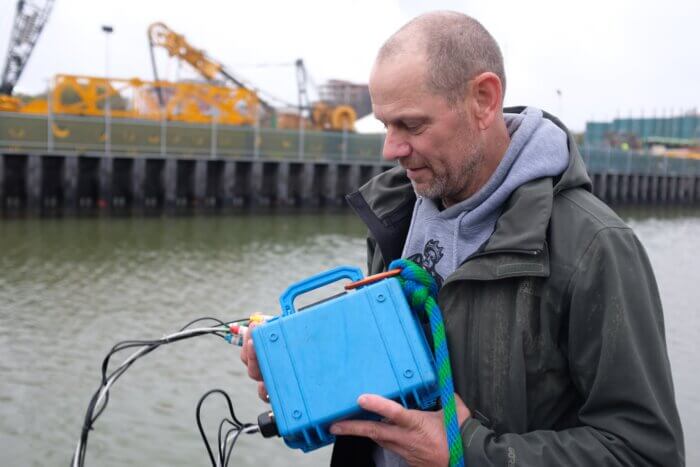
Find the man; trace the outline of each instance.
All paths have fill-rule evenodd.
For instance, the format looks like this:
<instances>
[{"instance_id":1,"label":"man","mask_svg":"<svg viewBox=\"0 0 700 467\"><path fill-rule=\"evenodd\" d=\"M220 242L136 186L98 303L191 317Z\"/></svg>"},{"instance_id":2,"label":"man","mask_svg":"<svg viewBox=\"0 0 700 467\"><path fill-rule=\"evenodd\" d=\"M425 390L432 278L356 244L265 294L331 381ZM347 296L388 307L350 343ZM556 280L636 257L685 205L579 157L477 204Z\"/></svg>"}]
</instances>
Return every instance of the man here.
<instances>
[{"instance_id":1,"label":"man","mask_svg":"<svg viewBox=\"0 0 700 467\"><path fill-rule=\"evenodd\" d=\"M458 403L458 413L465 455L470 466L509 465L538 466L683 466L684 448L665 343L662 310L655 281L645 252L629 227L590 193L590 180L572 137L558 120L534 108L502 109L505 81L501 52L490 34L474 19L454 12L437 12L419 16L394 34L380 50L369 81L374 113L388 127L383 156L399 165L376 177L347 199L369 228L369 273L382 272L395 257L414 258L442 282L438 300L443 312ZM407 410L395 402L371 395L362 395L359 405L382 416L382 422L345 421L334 424L331 431L338 436L331 465L447 466L448 454L441 413ZM250 342L241 354L251 376L261 381Z\"/></svg>"}]
</instances>

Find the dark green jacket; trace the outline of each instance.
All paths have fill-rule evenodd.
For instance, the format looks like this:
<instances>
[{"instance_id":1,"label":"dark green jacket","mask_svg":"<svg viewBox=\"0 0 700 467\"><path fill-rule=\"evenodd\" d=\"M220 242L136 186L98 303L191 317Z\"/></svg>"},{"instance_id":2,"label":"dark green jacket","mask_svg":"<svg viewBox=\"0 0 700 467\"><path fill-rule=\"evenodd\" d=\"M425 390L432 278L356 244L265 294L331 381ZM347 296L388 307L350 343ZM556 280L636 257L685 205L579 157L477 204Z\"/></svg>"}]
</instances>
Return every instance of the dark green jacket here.
<instances>
[{"instance_id":1,"label":"dark green jacket","mask_svg":"<svg viewBox=\"0 0 700 467\"><path fill-rule=\"evenodd\" d=\"M475 414L461 426L467 462L471 467L504 466L684 466L684 445L665 342L662 308L657 287L645 250L633 232L615 213L590 193L591 183L574 141L569 133L570 164L559 178L543 178L523 185L511 195L490 239L446 279L438 298L444 316L456 391ZM401 255L416 195L400 166L376 177L347 199L369 228L369 271L376 274ZM371 451L375 446L366 439L338 438L331 465L372 465ZM565 130L558 119L545 115Z\"/></svg>"}]
</instances>

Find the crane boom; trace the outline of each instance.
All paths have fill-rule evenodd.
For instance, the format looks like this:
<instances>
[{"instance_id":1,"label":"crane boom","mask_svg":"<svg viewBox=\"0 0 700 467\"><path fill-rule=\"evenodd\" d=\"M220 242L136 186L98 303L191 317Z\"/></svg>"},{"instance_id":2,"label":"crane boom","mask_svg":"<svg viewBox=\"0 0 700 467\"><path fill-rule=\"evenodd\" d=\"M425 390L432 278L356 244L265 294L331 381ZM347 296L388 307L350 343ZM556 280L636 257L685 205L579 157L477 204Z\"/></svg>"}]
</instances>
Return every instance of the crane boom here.
<instances>
[{"instance_id":1,"label":"crane boom","mask_svg":"<svg viewBox=\"0 0 700 467\"><path fill-rule=\"evenodd\" d=\"M171 30L168 26L161 22L157 22L150 25L148 29L148 34L155 77L158 81L157 71L153 54L153 47L159 46L167 50L168 54L172 57L176 57L186 62L209 81L214 81L218 78L223 77L239 88L243 89L255 94L261 105L269 112L274 109L248 86L237 78L220 63L214 60L207 55L205 51L196 48L191 45L182 34L179 34ZM158 99L163 99L160 95Z\"/></svg>"},{"instance_id":2,"label":"crane boom","mask_svg":"<svg viewBox=\"0 0 700 467\"><path fill-rule=\"evenodd\" d=\"M0 94L10 95L14 88L33 50L43 28L47 21L55 0L18 0L17 5L15 19L10 39L5 66L0 84Z\"/></svg>"}]
</instances>

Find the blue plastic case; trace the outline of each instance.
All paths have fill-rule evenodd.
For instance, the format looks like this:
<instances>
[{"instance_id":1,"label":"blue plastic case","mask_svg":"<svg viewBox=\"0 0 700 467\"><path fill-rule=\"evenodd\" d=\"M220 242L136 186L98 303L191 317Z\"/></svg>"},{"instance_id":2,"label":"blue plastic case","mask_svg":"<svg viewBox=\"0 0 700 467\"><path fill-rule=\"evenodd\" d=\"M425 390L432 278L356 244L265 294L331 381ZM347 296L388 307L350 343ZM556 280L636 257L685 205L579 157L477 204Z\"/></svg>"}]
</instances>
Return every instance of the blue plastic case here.
<instances>
[{"instance_id":1,"label":"blue plastic case","mask_svg":"<svg viewBox=\"0 0 700 467\"><path fill-rule=\"evenodd\" d=\"M433 357L420 324L405 299L399 283L393 278L382 280L296 312L293 302L299 295L342 279L359 280L363 277L359 268L339 267L301 281L288 288L280 299L283 314L252 330L256 354L270 399L278 431L290 447L310 451L333 442L335 437L327 431L332 423L341 419L377 418L359 408L356 398L363 393L378 394L402 403L405 407L426 409L434 405L438 395L437 376Z\"/></svg>"}]
</instances>

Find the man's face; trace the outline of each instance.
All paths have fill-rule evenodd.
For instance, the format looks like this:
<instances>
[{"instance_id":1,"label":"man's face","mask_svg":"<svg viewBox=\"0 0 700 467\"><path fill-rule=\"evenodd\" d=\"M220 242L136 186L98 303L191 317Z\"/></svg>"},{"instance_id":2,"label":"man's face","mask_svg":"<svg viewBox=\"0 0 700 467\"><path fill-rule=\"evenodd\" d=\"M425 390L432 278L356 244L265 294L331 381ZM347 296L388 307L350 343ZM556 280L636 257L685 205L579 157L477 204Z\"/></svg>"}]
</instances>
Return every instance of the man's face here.
<instances>
[{"instance_id":1,"label":"man's face","mask_svg":"<svg viewBox=\"0 0 700 467\"><path fill-rule=\"evenodd\" d=\"M474 174L484 165L479 132L468 110L466 99L451 106L445 98L428 90L425 85L425 59L419 54L402 54L375 63L369 85L375 117L385 124L387 131L382 157L389 160L396 160L405 168L415 190L418 195L430 198L441 198L446 205L453 204L464 199L473 192Z\"/></svg>"}]
</instances>

